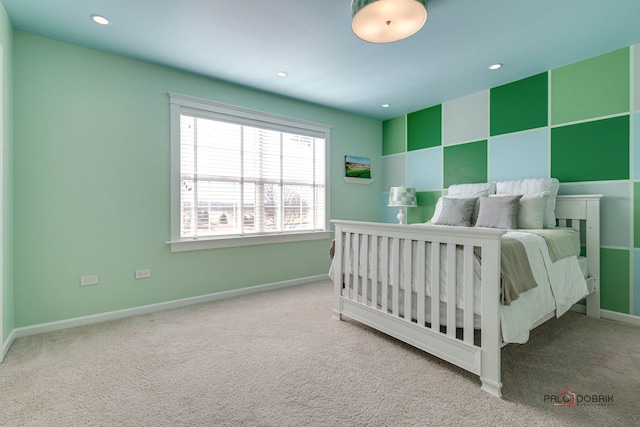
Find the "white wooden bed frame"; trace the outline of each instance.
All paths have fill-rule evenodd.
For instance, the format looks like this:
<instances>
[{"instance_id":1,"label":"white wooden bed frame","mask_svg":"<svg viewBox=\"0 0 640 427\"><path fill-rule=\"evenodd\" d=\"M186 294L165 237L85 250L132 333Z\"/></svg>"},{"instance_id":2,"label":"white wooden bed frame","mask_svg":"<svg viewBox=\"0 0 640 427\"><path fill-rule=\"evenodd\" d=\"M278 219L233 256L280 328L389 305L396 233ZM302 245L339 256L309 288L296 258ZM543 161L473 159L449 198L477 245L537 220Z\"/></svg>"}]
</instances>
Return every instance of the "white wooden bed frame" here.
<instances>
[{"instance_id":1,"label":"white wooden bed frame","mask_svg":"<svg viewBox=\"0 0 640 427\"><path fill-rule=\"evenodd\" d=\"M501 353L502 341L499 308L500 282L500 238L505 231L491 228L455 227L439 227L420 225L407 225L333 220L335 227L335 256L333 264L334 298L334 317L341 320L343 315L349 317L467 370L479 376L484 390L501 398ZM413 243L417 242L417 259L425 259L425 243L430 242L445 244L442 250L448 251L446 270L455 272L455 246L463 246L464 256L463 277L464 307L462 336L456 336L456 328L448 328L442 333L440 325L439 286L433 287L431 302L431 324L425 324L425 308L424 263L417 265L418 271L417 295L412 292L404 292L404 301L400 301L399 270L403 269L405 278L411 278L411 257L405 255L403 265L395 267L395 276L389 292L387 263L383 263L381 277L377 277L377 268L371 268L371 277L360 278L345 273L345 253L354 252L355 264L359 262L359 252L371 250L376 263L378 250L395 265L400 264L399 247L405 244L405 253L410 253ZM559 226L567 226L584 231L587 259L587 283L591 293L586 299L586 315L593 317L600 317L600 229L600 195L557 196L555 215ZM481 273L481 343L474 344L472 259L474 247L480 247L482 252ZM446 325L455 325L455 299L446 303ZM440 262L432 262L431 283L440 283ZM447 274L447 294L455 298L455 274ZM410 308L402 312L401 305L412 307L412 297L417 308L417 319L412 319ZM439 260L441 245L432 245L432 260ZM354 265L354 271L362 270L368 276L368 265ZM555 316L554 310L533 327ZM406 284L403 289L411 289L411 284ZM376 286L368 289L367 282ZM380 248L376 248L378 241L382 242ZM383 239L363 237L377 236Z\"/></svg>"}]
</instances>

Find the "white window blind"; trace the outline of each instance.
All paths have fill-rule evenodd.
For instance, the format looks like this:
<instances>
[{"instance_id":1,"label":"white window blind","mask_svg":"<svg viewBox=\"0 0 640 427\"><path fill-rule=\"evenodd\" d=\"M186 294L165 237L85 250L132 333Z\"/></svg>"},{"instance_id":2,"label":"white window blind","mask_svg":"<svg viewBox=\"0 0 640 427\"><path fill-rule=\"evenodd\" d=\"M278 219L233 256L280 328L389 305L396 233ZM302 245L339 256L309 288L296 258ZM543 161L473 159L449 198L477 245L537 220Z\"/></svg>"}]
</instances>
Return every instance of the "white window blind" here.
<instances>
[{"instance_id":1,"label":"white window blind","mask_svg":"<svg viewBox=\"0 0 640 427\"><path fill-rule=\"evenodd\" d=\"M259 118L234 115L233 111L203 110L182 105L180 109L179 120L179 170L180 240L223 237L233 237L326 231L326 134L316 130L290 126L280 120L269 122Z\"/></svg>"}]
</instances>

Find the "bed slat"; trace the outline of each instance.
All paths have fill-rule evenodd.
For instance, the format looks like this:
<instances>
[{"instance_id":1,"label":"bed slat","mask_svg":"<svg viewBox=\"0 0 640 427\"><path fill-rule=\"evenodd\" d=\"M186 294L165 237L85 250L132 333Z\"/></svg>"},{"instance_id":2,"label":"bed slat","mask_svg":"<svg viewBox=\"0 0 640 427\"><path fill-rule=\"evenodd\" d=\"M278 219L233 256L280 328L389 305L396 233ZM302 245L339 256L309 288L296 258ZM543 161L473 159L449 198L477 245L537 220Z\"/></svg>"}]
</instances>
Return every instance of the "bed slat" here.
<instances>
[{"instance_id":1,"label":"bed slat","mask_svg":"<svg viewBox=\"0 0 640 427\"><path fill-rule=\"evenodd\" d=\"M431 328L438 333L440 330L440 303L439 305L440 297L440 242L430 242L431 250L431 275L430 279L431 295Z\"/></svg>"},{"instance_id":2,"label":"bed slat","mask_svg":"<svg viewBox=\"0 0 640 427\"><path fill-rule=\"evenodd\" d=\"M416 285L417 289L417 316L416 323L424 327L425 323L425 285L426 287L425 278L425 262L421 262L426 259L425 249L426 243L422 241L417 242L416 257L418 266L417 273L417 281Z\"/></svg>"},{"instance_id":3,"label":"bed slat","mask_svg":"<svg viewBox=\"0 0 640 427\"><path fill-rule=\"evenodd\" d=\"M360 269L360 250L359 252L360 244L360 234L354 234L353 242L354 260L354 271L353 290L352 299L357 302L359 298L359 291L360 273L359 275Z\"/></svg>"},{"instance_id":4,"label":"bed slat","mask_svg":"<svg viewBox=\"0 0 640 427\"><path fill-rule=\"evenodd\" d=\"M463 254L464 264L463 277L464 283L463 287L464 293L464 305L463 336L464 341L469 344L473 344L474 340L474 299L473 286L474 282L473 267L474 247L470 245L465 245Z\"/></svg>"},{"instance_id":5,"label":"bed slat","mask_svg":"<svg viewBox=\"0 0 640 427\"><path fill-rule=\"evenodd\" d=\"M345 297L350 298L350 294L352 278L352 275L349 270L352 266L351 262L349 261L349 257L351 253L351 245L354 234L346 232L345 235L345 246L343 263L344 275L344 291Z\"/></svg>"},{"instance_id":6,"label":"bed slat","mask_svg":"<svg viewBox=\"0 0 640 427\"><path fill-rule=\"evenodd\" d=\"M456 321L456 245L448 243L447 246L447 305L446 312L447 326L446 328L448 337L456 337L456 327L455 329Z\"/></svg>"},{"instance_id":7,"label":"bed slat","mask_svg":"<svg viewBox=\"0 0 640 427\"><path fill-rule=\"evenodd\" d=\"M372 236L371 245L372 263L371 292L371 296L372 306L376 309L378 302L378 267L379 263L378 256L378 240L379 240L377 236Z\"/></svg>"},{"instance_id":8,"label":"bed slat","mask_svg":"<svg viewBox=\"0 0 640 427\"><path fill-rule=\"evenodd\" d=\"M399 294L400 258L399 253L400 249L400 245L399 238L392 238L391 257L390 255L391 263L391 268L393 273L392 280L392 312L394 316L399 317Z\"/></svg>"},{"instance_id":9,"label":"bed slat","mask_svg":"<svg viewBox=\"0 0 640 427\"><path fill-rule=\"evenodd\" d=\"M369 236L362 234L362 241L361 250L363 255L362 274L362 280L361 284L362 292L362 303L366 305L368 304L368 290L369 268L369 246L368 244L369 240Z\"/></svg>"},{"instance_id":10,"label":"bed slat","mask_svg":"<svg viewBox=\"0 0 640 427\"><path fill-rule=\"evenodd\" d=\"M381 308L384 313L388 313L388 305L389 265L389 242L390 238L386 237L382 237L382 249L381 253L382 259L382 272L381 270L382 278L382 289L381 294L382 304Z\"/></svg>"},{"instance_id":11,"label":"bed slat","mask_svg":"<svg viewBox=\"0 0 640 427\"><path fill-rule=\"evenodd\" d=\"M404 239L404 257L405 261L404 266L404 318L408 323L412 321L412 282L412 263L413 265L412 243L412 239Z\"/></svg>"}]
</instances>

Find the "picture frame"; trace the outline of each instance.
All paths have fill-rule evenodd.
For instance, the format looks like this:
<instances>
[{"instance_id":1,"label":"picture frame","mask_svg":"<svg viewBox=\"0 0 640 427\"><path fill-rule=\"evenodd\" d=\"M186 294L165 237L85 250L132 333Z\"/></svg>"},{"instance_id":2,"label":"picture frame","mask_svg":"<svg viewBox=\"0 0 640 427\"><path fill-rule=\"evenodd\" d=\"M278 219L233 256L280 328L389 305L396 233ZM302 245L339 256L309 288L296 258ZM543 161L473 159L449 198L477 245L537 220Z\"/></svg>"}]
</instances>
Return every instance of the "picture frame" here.
<instances>
[{"instance_id":1,"label":"picture frame","mask_svg":"<svg viewBox=\"0 0 640 427\"><path fill-rule=\"evenodd\" d=\"M345 178L367 179L371 179L371 163L369 158L357 156L345 155Z\"/></svg>"}]
</instances>

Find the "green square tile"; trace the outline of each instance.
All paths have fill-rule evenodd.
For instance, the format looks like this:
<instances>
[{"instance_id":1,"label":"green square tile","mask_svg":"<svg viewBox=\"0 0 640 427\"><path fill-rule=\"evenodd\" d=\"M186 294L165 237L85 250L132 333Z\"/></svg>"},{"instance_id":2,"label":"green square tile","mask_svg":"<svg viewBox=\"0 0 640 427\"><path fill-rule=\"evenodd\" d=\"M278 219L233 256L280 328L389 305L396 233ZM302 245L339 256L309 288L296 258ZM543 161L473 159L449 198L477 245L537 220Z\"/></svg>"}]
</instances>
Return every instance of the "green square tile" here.
<instances>
[{"instance_id":1,"label":"green square tile","mask_svg":"<svg viewBox=\"0 0 640 427\"><path fill-rule=\"evenodd\" d=\"M555 128L551 129L551 175L563 182L595 181L629 179L630 150L629 121L629 115Z\"/></svg>"},{"instance_id":2,"label":"green square tile","mask_svg":"<svg viewBox=\"0 0 640 427\"><path fill-rule=\"evenodd\" d=\"M444 173L444 188L453 184L470 183L482 183L487 182L487 141L484 140L475 142L444 147Z\"/></svg>"},{"instance_id":3,"label":"green square tile","mask_svg":"<svg viewBox=\"0 0 640 427\"><path fill-rule=\"evenodd\" d=\"M634 194L633 206L634 234L634 248L640 248L640 182L635 182L633 190ZM640 295L638 295L639 300L640 299Z\"/></svg>"},{"instance_id":4,"label":"green square tile","mask_svg":"<svg viewBox=\"0 0 640 427\"><path fill-rule=\"evenodd\" d=\"M492 136L542 127L548 125L548 74L547 72L491 89L490 94L490 135Z\"/></svg>"},{"instance_id":5,"label":"green square tile","mask_svg":"<svg viewBox=\"0 0 640 427\"><path fill-rule=\"evenodd\" d=\"M442 104L432 107L408 114L407 119L407 146L409 151L438 146L441 146L442 132Z\"/></svg>"},{"instance_id":6,"label":"green square tile","mask_svg":"<svg viewBox=\"0 0 640 427\"><path fill-rule=\"evenodd\" d=\"M630 254L628 250L619 249L601 248L601 308L621 313L629 314L630 302Z\"/></svg>"},{"instance_id":7,"label":"green square tile","mask_svg":"<svg viewBox=\"0 0 640 427\"><path fill-rule=\"evenodd\" d=\"M416 192L418 208L407 208L407 224L423 223L431 219L435 210L435 206L438 199L441 195L441 191L428 191L424 192Z\"/></svg>"},{"instance_id":8,"label":"green square tile","mask_svg":"<svg viewBox=\"0 0 640 427\"><path fill-rule=\"evenodd\" d=\"M558 124L621 113L629 111L630 93L630 51L628 47L610 53L553 70L551 74L551 124Z\"/></svg>"},{"instance_id":9,"label":"green square tile","mask_svg":"<svg viewBox=\"0 0 640 427\"><path fill-rule=\"evenodd\" d=\"M383 122L383 155L388 155L406 152L406 116L402 116L387 120Z\"/></svg>"}]
</instances>

